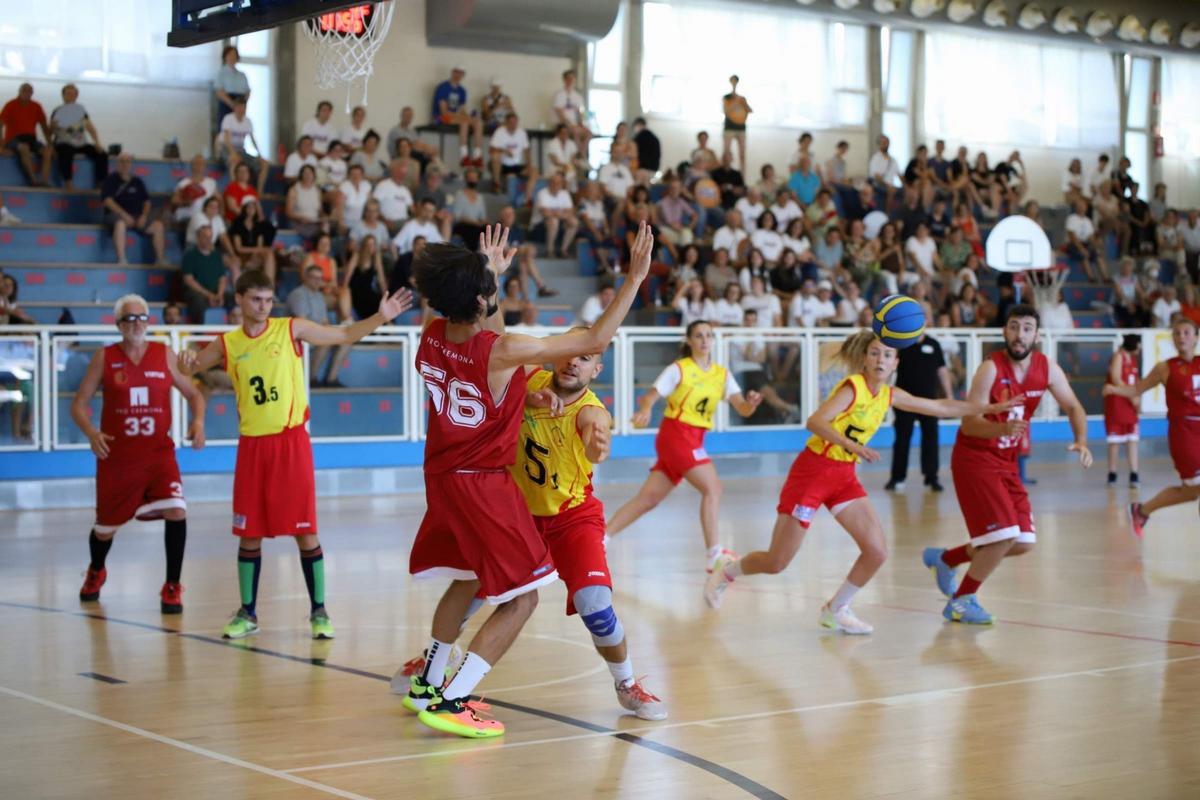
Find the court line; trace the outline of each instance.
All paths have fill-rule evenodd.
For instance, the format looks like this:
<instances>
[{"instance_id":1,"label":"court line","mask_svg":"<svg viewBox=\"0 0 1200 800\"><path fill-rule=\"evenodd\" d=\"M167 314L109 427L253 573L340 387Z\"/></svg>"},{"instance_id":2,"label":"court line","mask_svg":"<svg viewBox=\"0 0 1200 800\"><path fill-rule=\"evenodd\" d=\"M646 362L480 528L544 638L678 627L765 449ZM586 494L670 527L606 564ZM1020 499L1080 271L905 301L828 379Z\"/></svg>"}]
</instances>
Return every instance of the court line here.
<instances>
[{"instance_id":1,"label":"court line","mask_svg":"<svg viewBox=\"0 0 1200 800\"><path fill-rule=\"evenodd\" d=\"M179 749L206 758L252 771L349 800L371 800L367 797L293 775L258 764L224 754L127 724L0 685L0 693L89 721L104 725Z\"/></svg>"},{"instance_id":2,"label":"court line","mask_svg":"<svg viewBox=\"0 0 1200 800\"><path fill-rule=\"evenodd\" d=\"M724 766L676 748L646 739L641 736L561 714L502 700L489 696L487 701L493 705L590 731L595 736L610 736L632 745L646 748L702 770L733 785L760 800L788 800L784 796L744 775ZM110 617L104 615L0 600L0 606L55 613L151 630L255 654L268 656L384 682L391 684L389 676L312 657L303 657L246 644L242 640L232 641L173 629L147 623Z\"/></svg>"}]
</instances>

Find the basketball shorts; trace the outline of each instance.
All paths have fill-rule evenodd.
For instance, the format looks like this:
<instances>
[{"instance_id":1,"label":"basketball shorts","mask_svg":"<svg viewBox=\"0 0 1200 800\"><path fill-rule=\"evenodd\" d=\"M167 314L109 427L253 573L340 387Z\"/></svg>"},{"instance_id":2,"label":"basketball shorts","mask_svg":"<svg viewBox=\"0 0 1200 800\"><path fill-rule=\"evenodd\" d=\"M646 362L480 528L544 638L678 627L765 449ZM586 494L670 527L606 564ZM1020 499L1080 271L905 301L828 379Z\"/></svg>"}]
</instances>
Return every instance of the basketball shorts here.
<instances>
[{"instance_id":1,"label":"basketball shorts","mask_svg":"<svg viewBox=\"0 0 1200 800\"><path fill-rule=\"evenodd\" d=\"M596 497L591 496L579 506L552 516L533 516L536 528L547 544L554 566L567 588L567 615L576 614L572 598L578 590L587 586L612 586L603 540L606 529L603 505Z\"/></svg>"},{"instance_id":2,"label":"basketball shorts","mask_svg":"<svg viewBox=\"0 0 1200 800\"><path fill-rule=\"evenodd\" d=\"M1015 458L1011 460L996 458L996 464L982 462L975 453L963 455L963 448L956 446L952 452L951 469L956 493L972 545L981 546L1009 539L1024 543L1036 543L1036 532L1027 490L1021 480Z\"/></svg>"},{"instance_id":3,"label":"basketball shorts","mask_svg":"<svg viewBox=\"0 0 1200 800\"><path fill-rule=\"evenodd\" d=\"M233 534L240 537L252 538L317 534L314 466L311 443L306 429L301 424L277 434L262 436L244 436L239 439L236 460L233 490Z\"/></svg>"},{"instance_id":4,"label":"basketball shorts","mask_svg":"<svg viewBox=\"0 0 1200 800\"><path fill-rule=\"evenodd\" d=\"M822 506L826 506L835 517L852 502L868 495L856 476L856 463L838 461L819 455L806 448L795 458L781 491L777 512L795 518L806 530L810 525L814 514Z\"/></svg>"},{"instance_id":5,"label":"basketball shorts","mask_svg":"<svg viewBox=\"0 0 1200 800\"><path fill-rule=\"evenodd\" d=\"M1168 428L1169 451L1176 469L1184 485L1191 486L1200 485L1200 419L1191 418L1169 419Z\"/></svg>"},{"instance_id":6,"label":"basketball shorts","mask_svg":"<svg viewBox=\"0 0 1200 800\"><path fill-rule=\"evenodd\" d=\"M1106 415L1105 420L1106 443L1111 444L1120 444L1139 441L1139 425L1137 421L1130 423L1112 419Z\"/></svg>"},{"instance_id":7,"label":"basketball shorts","mask_svg":"<svg viewBox=\"0 0 1200 800\"><path fill-rule=\"evenodd\" d=\"M112 533L131 519L146 520L161 519L165 510L175 508L186 509L180 473L173 446L157 452L135 458L124 458L112 451L107 459L97 460L95 530L99 533Z\"/></svg>"},{"instance_id":8,"label":"basketball shorts","mask_svg":"<svg viewBox=\"0 0 1200 800\"><path fill-rule=\"evenodd\" d=\"M483 472L425 473L427 509L411 551L409 569L414 578L445 577L458 580L478 580L490 604L500 604L552 582L558 577L546 543L537 531L523 495L506 470Z\"/></svg>"},{"instance_id":9,"label":"basketball shorts","mask_svg":"<svg viewBox=\"0 0 1200 800\"><path fill-rule=\"evenodd\" d=\"M690 469L712 462L703 446L706 429L687 424L671 419L664 419L655 440L657 460L650 470L663 473L673 484L678 485Z\"/></svg>"}]
</instances>

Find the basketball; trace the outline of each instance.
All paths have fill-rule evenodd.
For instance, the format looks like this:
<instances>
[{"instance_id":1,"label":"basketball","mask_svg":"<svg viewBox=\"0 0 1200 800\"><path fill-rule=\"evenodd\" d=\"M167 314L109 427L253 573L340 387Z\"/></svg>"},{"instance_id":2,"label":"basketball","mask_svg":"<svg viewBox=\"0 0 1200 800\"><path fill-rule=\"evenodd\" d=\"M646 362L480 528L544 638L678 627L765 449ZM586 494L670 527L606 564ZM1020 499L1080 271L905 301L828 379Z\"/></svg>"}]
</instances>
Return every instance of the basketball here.
<instances>
[{"instance_id":1,"label":"basketball","mask_svg":"<svg viewBox=\"0 0 1200 800\"><path fill-rule=\"evenodd\" d=\"M720 204L721 198L719 187L715 181L710 178L703 178L696 182L693 191L696 201L702 208L715 208Z\"/></svg>"},{"instance_id":2,"label":"basketball","mask_svg":"<svg viewBox=\"0 0 1200 800\"><path fill-rule=\"evenodd\" d=\"M925 329L925 313L919 303L908 296L896 294L885 297L877 304L873 315L872 328L877 337L887 345L902 350L918 342Z\"/></svg>"}]
</instances>

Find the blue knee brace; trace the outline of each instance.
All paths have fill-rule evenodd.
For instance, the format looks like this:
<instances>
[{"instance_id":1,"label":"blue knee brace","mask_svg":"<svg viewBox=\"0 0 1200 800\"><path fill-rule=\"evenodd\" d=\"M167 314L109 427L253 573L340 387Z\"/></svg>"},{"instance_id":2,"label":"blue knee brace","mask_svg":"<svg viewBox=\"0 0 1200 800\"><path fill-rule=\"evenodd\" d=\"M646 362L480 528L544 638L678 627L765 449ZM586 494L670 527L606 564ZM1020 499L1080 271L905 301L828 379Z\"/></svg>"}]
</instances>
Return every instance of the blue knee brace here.
<instances>
[{"instance_id":1,"label":"blue knee brace","mask_svg":"<svg viewBox=\"0 0 1200 800\"><path fill-rule=\"evenodd\" d=\"M612 606L612 590L605 586L587 586L576 591L572 598L574 605L584 624L591 634L595 645L602 647L610 647L621 643L625 637L624 630Z\"/></svg>"}]
</instances>

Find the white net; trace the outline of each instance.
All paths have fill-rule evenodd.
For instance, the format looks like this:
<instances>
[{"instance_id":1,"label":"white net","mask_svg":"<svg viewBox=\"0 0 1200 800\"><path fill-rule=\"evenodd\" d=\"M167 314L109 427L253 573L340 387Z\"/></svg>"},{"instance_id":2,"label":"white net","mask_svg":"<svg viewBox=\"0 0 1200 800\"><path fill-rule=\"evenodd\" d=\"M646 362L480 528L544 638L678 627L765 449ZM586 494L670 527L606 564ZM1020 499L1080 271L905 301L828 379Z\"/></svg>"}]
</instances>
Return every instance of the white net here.
<instances>
[{"instance_id":1,"label":"white net","mask_svg":"<svg viewBox=\"0 0 1200 800\"><path fill-rule=\"evenodd\" d=\"M390 27L394 6L393 2L385 1L374 3L366 3L326 14L305 22L301 26L309 40L313 42L316 57L316 84L323 89L332 89L344 84L346 88L346 111L350 112L350 94L353 82L359 78L363 80L363 104L367 104L369 80L373 72L374 57L385 38Z\"/></svg>"}]
</instances>

